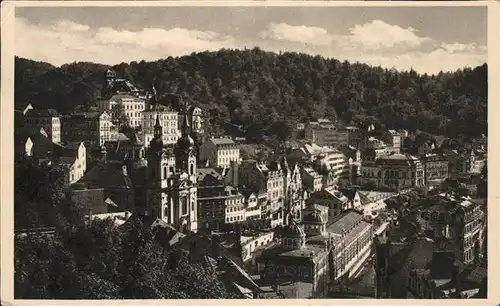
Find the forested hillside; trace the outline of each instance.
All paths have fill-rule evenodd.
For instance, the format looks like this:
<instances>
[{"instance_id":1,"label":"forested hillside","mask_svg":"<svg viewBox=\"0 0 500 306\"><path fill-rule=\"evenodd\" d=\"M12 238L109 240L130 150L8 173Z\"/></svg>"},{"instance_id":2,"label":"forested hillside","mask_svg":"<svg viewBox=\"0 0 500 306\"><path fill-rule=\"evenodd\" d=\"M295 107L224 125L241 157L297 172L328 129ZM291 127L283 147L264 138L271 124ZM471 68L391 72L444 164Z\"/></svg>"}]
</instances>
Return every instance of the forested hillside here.
<instances>
[{"instance_id":1,"label":"forested hillside","mask_svg":"<svg viewBox=\"0 0 500 306\"><path fill-rule=\"evenodd\" d=\"M487 133L487 65L433 76L419 74L414 71L401 72L355 63L342 62L317 56L287 52L278 54L255 48L251 50L221 50L217 52L203 52L177 58L172 57L154 62L139 62L123 63L113 67L118 76L130 79L139 86L147 89L154 83L159 95L165 97L172 93L184 96L204 109L209 115L213 130L246 137L253 140L259 140L264 136L274 137L280 140L292 136L294 123L321 117L339 119L346 123L374 123L376 127L393 128L404 128L410 131L422 130L433 134L475 136ZM69 112L79 105L93 105L98 97L102 83L102 76L105 66L91 63L73 63L57 68L45 63L16 58L16 106L21 107L29 102L38 107L52 107L62 112Z\"/></svg>"}]
</instances>

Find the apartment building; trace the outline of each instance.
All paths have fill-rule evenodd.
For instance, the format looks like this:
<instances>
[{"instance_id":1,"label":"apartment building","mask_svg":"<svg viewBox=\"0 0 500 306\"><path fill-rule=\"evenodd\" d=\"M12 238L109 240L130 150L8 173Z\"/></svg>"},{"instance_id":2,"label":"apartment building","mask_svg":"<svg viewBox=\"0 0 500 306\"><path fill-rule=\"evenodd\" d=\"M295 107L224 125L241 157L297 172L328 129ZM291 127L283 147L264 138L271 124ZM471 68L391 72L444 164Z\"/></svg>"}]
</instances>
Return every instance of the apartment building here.
<instances>
[{"instance_id":1,"label":"apartment building","mask_svg":"<svg viewBox=\"0 0 500 306\"><path fill-rule=\"evenodd\" d=\"M146 99L128 94L115 94L109 99L99 101L99 110L108 112L113 117L113 109L118 105L122 105L124 113L128 119L129 125L134 128L142 126L142 113L146 108ZM111 118L114 120L115 118Z\"/></svg>"},{"instance_id":2,"label":"apartment building","mask_svg":"<svg viewBox=\"0 0 500 306\"><path fill-rule=\"evenodd\" d=\"M116 141L118 136L118 129L112 122L111 117L107 112L104 111L100 112L87 112L75 113L61 118L62 140L65 143L76 142L80 141L85 143L88 147L99 146L109 141Z\"/></svg>"},{"instance_id":3,"label":"apartment building","mask_svg":"<svg viewBox=\"0 0 500 306\"><path fill-rule=\"evenodd\" d=\"M61 143L61 126L60 115L53 109L42 109L28 108L24 113L23 119L19 119L19 121L16 121L16 129L19 129L22 133L27 135L39 132L42 128L53 143Z\"/></svg>"},{"instance_id":4,"label":"apartment building","mask_svg":"<svg viewBox=\"0 0 500 306\"><path fill-rule=\"evenodd\" d=\"M350 134L350 130L340 127L336 126L334 123L327 119L318 119L318 121L306 123L304 131L305 133L305 139L310 142L316 144L320 146L335 146L348 145L350 140L349 138Z\"/></svg>"},{"instance_id":5,"label":"apartment building","mask_svg":"<svg viewBox=\"0 0 500 306\"><path fill-rule=\"evenodd\" d=\"M212 138L203 143L200 148L200 159L207 161L210 167L221 168L229 168L232 161L239 162L240 160L240 151L236 143L232 139L225 137L220 138Z\"/></svg>"},{"instance_id":6,"label":"apartment building","mask_svg":"<svg viewBox=\"0 0 500 306\"><path fill-rule=\"evenodd\" d=\"M157 104L149 107L141 113L142 127L143 136L145 144L149 144L154 137L154 127L156 123L156 118L158 115L160 123L163 128L163 134L162 139L164 144L169 145L174 145L181 136L181 133L178 127L179 117L177 112L167 107L162 105Z\"/></svg>"}]
</instances>

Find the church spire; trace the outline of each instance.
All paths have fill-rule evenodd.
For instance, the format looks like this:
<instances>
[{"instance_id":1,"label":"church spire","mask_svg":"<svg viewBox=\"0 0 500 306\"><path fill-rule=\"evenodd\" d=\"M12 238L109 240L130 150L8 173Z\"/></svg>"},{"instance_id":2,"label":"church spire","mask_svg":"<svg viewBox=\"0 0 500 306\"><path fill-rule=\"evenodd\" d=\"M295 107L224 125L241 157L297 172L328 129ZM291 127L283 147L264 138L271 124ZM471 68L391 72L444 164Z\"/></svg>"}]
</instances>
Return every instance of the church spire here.
<instances>
[{"instance_id":1,"label":"church spire","mask_svg":"<svg viewBox=\"0 0 500 306\"><path fill-rule=\"evenodd\" d=\"M154 127L154 137L157 138L162 138L163 131L162 126L160 123L159 114L157 113L155 126Z\"/></svg>"},{"instance_id":2,"label":"church spire","mask_svg":"<svg viewBox=\"0 0 500 306\"><path fill-rule=\"evenodd\" d=\"M182 136L186 136L189 135L190 129L189 121L188 116L188 114L186 108L184 111L182 124L181 125L181 130Z\"/></svg>"}]
</instances>

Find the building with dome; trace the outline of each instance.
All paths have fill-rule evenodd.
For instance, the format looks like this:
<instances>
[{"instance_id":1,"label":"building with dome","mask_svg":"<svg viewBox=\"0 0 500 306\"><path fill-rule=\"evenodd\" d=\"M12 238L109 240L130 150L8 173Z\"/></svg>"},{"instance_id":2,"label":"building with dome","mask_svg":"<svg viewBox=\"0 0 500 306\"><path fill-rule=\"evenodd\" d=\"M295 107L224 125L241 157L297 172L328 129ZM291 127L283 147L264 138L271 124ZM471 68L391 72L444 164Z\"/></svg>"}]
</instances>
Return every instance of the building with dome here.
<instances>
[{"instance_id":1,"label":"building with dome","mask_svg":"<svg viewBox=\"0 0 500 306\"><path fill-rule=\"evenodd\" d=\"M281 241L267 248L257 260L258 268L263 284L273 286L288 298L311 298L326 297L328 293L328 285L333 282L356 277L370 258L372 249L373 225L365 220L361 212L354 210L349 210L332 217L328 207L317 205L311 205L302 211L302 221L298 223L294 221L292 215L288 215L289 223L283 229L281 235Z\"/></svg>"},{"instance_id":2,"label":"building with dome","mask_svg":"<svg viewBox=\"0 0 500 306\"><path fill-rule=\"evenodd\" d=\"M296 223L290 214L288 224L284 227L280 243L277 243L264 251L258 259L258 271L261 277L261 286L271 286L283 294L285 298L314 298L327 297L329 278L329 248L325 245L308 243L307 239L307 235L303 225Z\"/></svg>"}]
</instances>

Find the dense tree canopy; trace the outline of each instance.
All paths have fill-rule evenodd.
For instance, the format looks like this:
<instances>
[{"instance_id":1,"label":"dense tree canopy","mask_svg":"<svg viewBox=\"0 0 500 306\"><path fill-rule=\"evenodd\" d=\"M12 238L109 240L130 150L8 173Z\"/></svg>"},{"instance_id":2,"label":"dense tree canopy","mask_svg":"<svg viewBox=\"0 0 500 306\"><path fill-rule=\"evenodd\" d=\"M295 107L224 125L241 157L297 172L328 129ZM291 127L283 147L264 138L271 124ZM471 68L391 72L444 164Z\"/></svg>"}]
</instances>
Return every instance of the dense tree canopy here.
<instances>
[{"instance_id":1,"label":"dense tree canopy","mask_svg":"<svg viewBox=\"0 0 500 306\"><path fill-rule=\"evenodd\" d=\"M63 169L57 166L51 167L46 167L40 166L24 161L19 161L15 163L14 184L14 212L15 216L14 225L16 229L23 229L41 227L57 227L64 228L82 222L85 213L81 207L76 207L66 195L66 189L68 185L67 178Z\"/></svg>"},{"instance_id":2,"label":"dense tree canopy","mask_svg":"<svg viewBox=\"0 0 500 306\"><path fill-rule=\"evenodd\" d=\"M189 257L185 252L173 249L167 250L157 243L151 230L138 221L134 224L127 225L125 229L116 227L111 219L98 220L71 230L62 231L54 238L31 236L16 239L15 250L15 290L16 298L31 299L109 299L122 298L135 299L196 298L228 298L233 297L226 292L218 281L216 274L204 269L200 264L190 262Z\"/></svg>"},{"instance_id":3,"label":"dense tree canopy","mask_svg":"<svg viewBox=\"0 0 500 306\"><path fill-rule=\"evenodd\" d=\"M291 137L295 123L320 117L340 119L346 123L373 124L377 127L390 128L403 128L413 132L419 129L432 134L475 136L487 133L487 65L435 75L419 74L412 70L400 72L356 63L342 62L317 56L287 52L278 55L255 48L251 50L222 50L215 52L202 52L176 58L171 57L153 62L139 62L123 63L113 67L119 76L128 78L143 88L150 88L153 79L160 100L168 100L171 94L184 96L205 109L214 132L224 132L258 140L266 136L281 140ZM101 88L104 66L90 63L73 63L58 68L42 63L16 58L16 106L21 107L29 102L42 107L52 107L64 112L71 111L78 104L93 105Z\"/></svg>"}]
</instances>

